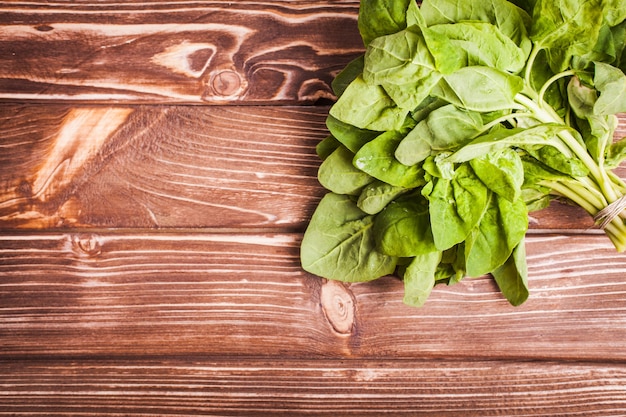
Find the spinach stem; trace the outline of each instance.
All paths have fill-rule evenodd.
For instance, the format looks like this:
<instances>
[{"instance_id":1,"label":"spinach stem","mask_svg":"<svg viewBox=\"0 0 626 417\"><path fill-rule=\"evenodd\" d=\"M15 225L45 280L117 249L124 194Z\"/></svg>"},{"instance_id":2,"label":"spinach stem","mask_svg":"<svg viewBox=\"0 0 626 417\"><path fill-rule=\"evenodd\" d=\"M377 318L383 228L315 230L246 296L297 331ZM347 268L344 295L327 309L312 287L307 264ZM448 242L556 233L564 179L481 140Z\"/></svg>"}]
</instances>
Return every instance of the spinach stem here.
<instances>
[{"instance_id":1,"label":"spinach stem","mask_svg":"<svg viewBox=\"0 0 626 417\"><path fill-rule=\"evenodd\" d=\"M585 147L568 131L564 129L561 133L557 134L561 139L584 164L589 169L590 173L599 186L609 203L613 202L618 198L618 194L612 186L612 182L604 170L599 167L599 166L587 151ZM565 127L568 127L565 123L549 105L546 109L541 108L538 103L523 94L518 93L515 98L518 103L527 107L533 114L538 121L544 123L554 123L561 124Z\"/></svg>"},{"instance_id":2,"label":"spinach stem","mask_svg":"<svg viewBox=\"0 0 626 417\"><path fill-rule=\"evenodd\" d=\"M571 184L567 184L556 181L541 181L541 185L544 185L550 188L557 193L558 196L565 197L581 207L592 216L595 216L601 208L590 202L588 198L584 194L584 190L581 195L580 189L571 188Z\"/></svg>"},{"instance_id":3,"label":"spinach stem","mask_svg":"<svg viewBox=\"0 0 626 417\"><path fill-rule=\"evenodd\" d=\"M539 44L534 44L533 48L530 53L526 65L524 77L529 87L534 88L531 84L531 76L532 68L534 64L534 62L542 48L537 45Z\"/></svg>"},{"instance_id":4,"label":"spinach stem","mask_svg":"<svg viewBox=\"0 0 626 417\"><path fill-rule=\"evenodd\" d=\"M564 71L553 76L545 82L539 91L538 96L538 102L541 107L545 107L545 102L544 97L547 90L553 83L562 78L575 75L575 71L571 70L567 70L569 71Z\"/></svg>"},{"instance_id":5,"label":"spinach stem","mask_svg":"<svg viewBox=\"0 0 626 417\"><path fill-rule=\"evenodd\" d=\"M539 183L552 189L555 195L564 197L570 200L582 208L593 217L603 208L607 205L604 202L594 198L587 188L575 181L564 183L565 182L545 180ZM604 229L605 232L617 250L620 252L626 251L626 223L624 223L624 212L622 212L611 221Z\"/></svg>"},{"instance_id":6,"label":"spinach stem","mask_svg":"<svg viewBox=\"0 0 626 417\"><path fill-rule=\"evenodd\" d=\"M482 129L477 133L470 139L474 139L482 135L487 132L493 127L507 121L516 121L516 119L522 118L526 117L531 118L533 117L533 113L529 112L515 112L499 117L484 125Z\"/></svg>"}]
</instances>

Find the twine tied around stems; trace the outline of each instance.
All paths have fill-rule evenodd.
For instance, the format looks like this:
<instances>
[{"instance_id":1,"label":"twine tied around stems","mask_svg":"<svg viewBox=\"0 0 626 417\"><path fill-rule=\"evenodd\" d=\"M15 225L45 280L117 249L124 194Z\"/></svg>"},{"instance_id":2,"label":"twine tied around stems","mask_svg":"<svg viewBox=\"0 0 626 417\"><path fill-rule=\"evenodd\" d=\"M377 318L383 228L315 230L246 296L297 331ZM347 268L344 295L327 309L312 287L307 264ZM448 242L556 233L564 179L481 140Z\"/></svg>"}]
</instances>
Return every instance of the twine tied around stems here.
<instances>
[{"instance_id":1,"label":"twine tied around stems","mask_svg":"<svg viewBox=\"0 0 626 417\"><path fill-rule=\"evenodd\" d=\"M593 217L597 224L599 221L599 227L604 230L611 222L614 218L618 216L626 207L626 194L601 210Z\"/></svg>"}]
</instances>

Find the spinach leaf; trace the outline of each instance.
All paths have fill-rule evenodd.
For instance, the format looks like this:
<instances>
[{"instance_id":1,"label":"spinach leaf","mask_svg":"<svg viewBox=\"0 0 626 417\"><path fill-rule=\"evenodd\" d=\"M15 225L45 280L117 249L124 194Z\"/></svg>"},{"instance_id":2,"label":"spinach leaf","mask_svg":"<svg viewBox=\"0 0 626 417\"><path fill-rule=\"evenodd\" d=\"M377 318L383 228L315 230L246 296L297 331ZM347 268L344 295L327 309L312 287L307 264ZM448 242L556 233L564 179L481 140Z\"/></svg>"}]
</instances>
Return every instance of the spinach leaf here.
<instances>
[{"instance_id":1,"label":"spinach leaf","mask_svg":"<svg viewBox=\"0 0 626 417\"><path fill-rule=\"evenodd\" d=\"M599 93L599 96L593 107L594 114L599 115L611 115L622 112L626 112L626 75L619 69L605 63L595 62L595 68L594 83Z\"/></svg>"},{"instance_id":2,"label":"spinach leaf","mask_svg":"<svg viewBox=\"0 0 626 417\"><path fill-rule=\"evenodd\" d=\"M425 195L429 202L429 207L432 232L436 248L441 251L446 250L465 240L470 232L480 221L487 207L489 191L476 175L468 164L463 164L456 171L454 179L450 180L444 179L433 179L432 191Z\"/></svg>"},{"instance_id":3,"label":"spinach leaf","mask_svg":"<svg viewBox=\"0 0 626 417\"><path fill-rule=\"evenodd\" d=\"M411 257L426 254L437 250L434 243L430 223L428 205L424 198L418 195L391 202L375 219L374 230L378 250L387 255L399 257Z\"/></svg>"},{"instance_id":4,"label":"spinach leaf","mask_svg":"<svg viewBox=\"0 0 626 417\"><path fill-rule=\"evenodd\" d=\"M535 145L546 145L553 146L566 156L571 154L570 149L559 140L554 138L561 132L569 129L568 127L557 124L540 124L529 128L513 128L509 129L501 128L495 129L488 133L480 136L468 144L464 146L447 158L451 162L464 162L487 154L492 152L514 146Z\"/></svg>"},{"instance_id":5,"label":"spinach leaf","mask_svg":"<svg viewBox=\"0 0 626 417\"><path fill-rule=\"evenodd\" d=\"M321 160L324 160L334 152L337 148L341 146L341 144L333 135L329 135L325 138L316 145L316 153Z\"/></svg>"},{"instance_id":6,"label":"spinach leaf","mask_svg":"<svg viewBox=\"0 0 626 417\"><path fill-rule=\"evenodd\" d=\"M367 46L372 40L385 35L395 33L407 27L407 10L414 0L396 0L392 1L380 0L369 0L361 2L358 19L358 28L365 45Z\"/></svg>"},{"instance_id":7,"label":"spinach leaf","mask_svg":"<svg viewBox=\"0 0 626 417\"><path fill-rule=\"evenodd\" d=\"M343 146L340 146L324 160L319 169L318 174L318 178L321 184L327 189L339 194L358 195L363 187L375 180L375 179L352 165L353 153Z\"/></svg>"},{"instance_id":8,"label":"spinach leaf","mask_svg":"<svg viewBox=\"0 0 626 417\"><path fill-rule=\"evenodd\" d=\"M337 119L331 115L329 115L326 120L326 125L332 135L347 148L354 153L355 153L366 143L370 141L382 133L365 129L361 129Z\"/></svg>"},{"instance_id":9,"label":"spinach leaf","mask_svg":"<svg viewBox=\"0 0 626 417\"><path fill-rule=\"evenodd\" d=\"M432 73L413 82L409 82L405 84L383 83L382 86L385 91L396 104L398 107L413 110L417 108L426 100L427 100L431 92L439 82L443 74L436 72L432 72Z\"/></svg>"},{"instance_id":10,"label":"spinach leaf","mask_svg":"<svg viewBox=\"0 0 626 417\"><path fill-rule=\"evenodd\" d=\"M529 154L546 166L566 175L573 177L586 177L589 173L588 168L578 159L574 157L568 157L553 146L531 146L519 145L523 149ZM598 151L600 152L604 152L604 148ZM591 149L589 142L587 146Z\"/></svg>"},{"instance_id":11,"label":"spinach leaf","mask_svg":"<svg viewBox=\"0 0 626 417\"><path fill-rule=\"evenodd\" d=\"M519 199L524 179L524 172L522 162L518 153L510 148L505 149L486 154L485 156L475 158L469 161L470 165L477 176L489 189L507 200L512 201Z\"/></svg>"},{"instance_id":12,"label":"spinach leaf","mask_svg":"<svg viewBox=\"0 0 626 417\"><path fill-rule=\"evenodd\" d=\"M431 154L455 149L469 140L483 128L482 119L479 113L460 109L453 105L447 105L434 110L402 139L395 152L396 159L406 165L414 165L424 160Z\"/></svg>"},{"instance_id":13,"label":"spinach leaf","mask_svg":"<svg viewBox=\"0 0 626 417\"><path fill-rule=\"evenodd\" d=\"M408 112L398 107L381 86L367 83L363 79L361 74L357 78L350 83L334 105L330 109L329 114L342 122L347 123L359 128L377 131L396 130L401 128Z\"/></svg>"},{"instance_id":14,"label":"spinach leaf","mask_svg":"<svg viewBox=\"0 0 626 417\"><path fill-rule=\"evenodd\" d=\"M430 75L436 69L432 54L428 48L422 34L408 30L403 31L377 38L370 43L365 54L365 64L363 72L363 77L366 82L380 85L385 83L402 85L416 81Z\"/></svg>"},{"instance_id":15,"label":"spinach leaf","mask_svg":"<svg viewBox=\"0 0 626 417\"><path fill-rule=\"evenodd\" d=\"M364 55L360 55L360 56L349 63L334 79L331 84L331 87L334 93L337 97L341 96L349 84L357 78L362 73L364 65Z\"/></svg>"},{"instance_id":16,"label":"spinach leaf","mask_svg":"<svg viewBox=\"0 0 626 417\"><path fill-rule=\"evenodd\" d=\"M389 184L383 181L376 180L366 186L361 192L357 201L357 205L360 209L369 214L376 214L383 210L387 205L397 197L409 191L409 189Z\"/></svg>"},{"instance_id":17,"label":"spinach leaf","mask_svg":"<svg viewBox=\"0 0 626 417\"><path fill-rule=\"evenodd\" d=\"M611 169L618 167L620 163L626 160L626 137L625 137L611 144L608 150L607 157L606 155L605 165Z\"/></svg>"},{"instance_id":18,"label":"spinach leaf","mask_svg":"<svg viewBox=\"0 0 626 417\"><path fill-rule=\"evenodd\" d=\"M555 73L563 71L569 66L572 57L576 55L583 55L592 50L597 41L603 21L602 0L563 0L556 2L552 0L537 0L533 10L533 24L530 32L530 36L537 48L546 49L548 62Z\"/></svg>"},{"instance_id":19,"label":"spinach leaf","mask_svg":"<svg viewBox=\"0 0 626 417\"><path fill-rule=\"evenodd\" d=\"M480 66L463 67L450 75L444 75L442 79L433 90L432 94L454 105L471 111L488 112L509 109L516 107L515 100L516 95L523 89L524 85L522 78L493 68Z\"/></svg>"},{"instance_id":20,"label":"spinach leaf","mask_svg":"<svg viewBox=\"0 0 626 417\"><path fill-rule=\"evenodd\" d=\"M525 67L527 51L522 50L514 41L502 33L496 25L484 22L458 22L453 23L434 25L423 31L427 42L434 34L438 35L436 39L446 39L450 44L450 48L454 49L457 55L455 59L459 68L469 66L485 66L513 73L518 73ZM442 52L449 57L449 51L440 49L429 43L434 55ZM445 57L440 57L439 60L445 60Z\"/></svg>"},{"instance_id":21,"label":"spinach leaf","mask_svg":"<svg viewBox=\"0 0 626 417\"><path fill-rule=\"evenodd\" d=\"M529 297L528 280L528 275L526 259L526 254L524 240L522 240L514 250L506 262L501 266L491 272L500 290L511 305L518 306L525 302Z\"/></svg>"},{"instance_id":22,"label":"spinach leaf","mask_svg":"<svg viewBox=\"0 0 626 417\"><path fill-rule=\"evenodd\" d=\"M511 39L527 53L531 47L528 30L531 24L530 16L525 11L514 4L504 0L484 0L471 2L460 0L423 0L421 8L422 14L427 25L431 26L436 24L459 23L470 21L477 21L495 24L503 34Z\"/></svg>"},{"instance_id":23,"label":"spinach leaf","mask_svg":"<svg viewBox=\"0 0 626 417\"><path fill-rule=\"evenodd\" d=\"M416 165L411 166L407 166L398 162L394 156L397 147L403 137L402 133L397 131L388 131L380 135L373 140L364 145L354 156L353 163L357 168L377 179L388 183L395 186L407 188L414 188L425 184L424 173L421 167Z\"/></svg>"},{"instance_id":24,"label":"spinach leaf","mask_svg":"<svg viewBox=\"0 0 626 417\"><path fill-rule=\"evenodd\" d=\"M509 257L514 249L524 237L528 227L527 209L523 201L519 199L512 202L492 192L486 211L480 220L479 225L472 230L465 241L466 253L466 264L467 274L472 277L477 277L491 272L502 265Z\"/></svg>"},{"instance_id":25,"label":"spinach leaf","mask_svg":"<svg viewBox=\"0 0 626 417\"><path fill-rule=\"evenodd\" d=\"M605 22L610 26L615 26L623 22L626 18L626 0L603 0L603 14Z\"/></svg>"},{"instance_id":26,"label":"spinach leaf","mask_svg":"<svg viewBox=\"0 0 626 417\"><path fill-rule=\"evenodd\" d=\"M310 273L341 281L350 282L369 281L393 273L397 262L396 258L381 253L376 250L376 243L372 231L373 217L361 211L350 197L332 193L328 193L321 200L312 217L303 237L300 254L302 267Z\"/></svg>"},{"instance_id":27,"label":"spinach leaf","mask_svg":"<svg viewBox=\"0 0 626 417\"><path fill-rule=\"evenodd\" d=\"M435 276L442 254L441 252L432 252L425 254L416 256L408 266L403 274L403 278L405 290L405 294L403 300L405 304L416 307L422 306L428 298L435 284Z\"/></svg>"}]
</instances>

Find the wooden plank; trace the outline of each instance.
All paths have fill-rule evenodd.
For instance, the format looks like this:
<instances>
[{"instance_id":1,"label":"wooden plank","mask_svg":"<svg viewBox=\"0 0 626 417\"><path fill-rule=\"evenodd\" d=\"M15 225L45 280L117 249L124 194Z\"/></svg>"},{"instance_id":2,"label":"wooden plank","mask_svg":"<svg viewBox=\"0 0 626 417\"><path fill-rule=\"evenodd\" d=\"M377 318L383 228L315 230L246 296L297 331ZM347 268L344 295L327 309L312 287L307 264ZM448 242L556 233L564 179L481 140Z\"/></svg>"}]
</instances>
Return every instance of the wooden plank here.
<instances>
[{"instance_id":1,"label":"wooden plank","mask_svg":"<svg viewBox=\"0 0 626 417\"><path fill-rule=\"evenodd\" d=\"M128 357L197 355L281 358L424 358L429 357L543 359L626 361L626 256L617 254L604 236L530 236L527 243L531 296L527 304L512 308L500 295L489 277L464 281L451 287L437 287L425 307L418 309L402 305L402 283L391 277L368 283L346 285L305 274L299 266L299 234L169 234L164 232L151 234L17 234L0 236L0 358L34 358L107 355Z\"/></svg>"},{"instance_id":2,"label":"wooden plank","mask_svg":"<svg viewBox=\"0 0 626 417\"><path fill-rule=\"evenodd\" d=\"M219 106L197 107L178 106L134 107L40 105L0 105L0 127L4 133L0 141L0 228L136 228L203 228L268 227L286 230L303 230L323 192L316 177L320 161L315 153L315 145L328 134L325 124L328 107L247 106ZM553 208L531 214L530 223L533 229L591 229L594 223L581 208L557 205ZM626 135L626 116L622 116L617 138Z\"/></svg>"},{"instance_id":3,"label":"wooden plank","mask_svg":"<svg viewBox=\"0 0 626 417\"><path fill-rule=\"evenodd\" d=\"M1 415L28 415L65 416L119 415L304 416L410 416L468 417L473 416L623 416L626 411L626 368L621 364L592 364L539 362L447 361L430 360L392 361L384 359L369 361L320 361L258 360L232 361L195 358L190 360L145 360L131 363L117 360L72 360L48 362L3 361L0 366L3 376L0 393Z\"/></svg>"},{"instance_id":4,"label":"wooden plank","mask_svg":"<svg viewBox=\"0 0 626 417\"><path fill-rule=\"evenodd\" d=\"M52 3L44 1L3 3L0 7L0 99L105 102L181 103L276 102L284 103L309 102L332 98L330 83L337 72L364 50L357 28L358 1L331 2L307 1L289 2L280 0L223 2L163 2L153 1L109 2Z\"/></svg>"},{"instance_id":5,"label":"wooden plank","mask_svg":"<svg viewBox=\"0 0 626 417\"><path fill-rule=\"evenodd\" d=\"M323 193L316 179L319 162L314 147L327 133L324 122L326 109L311 107L150 107L130 108L41 106L29 107L0 106L0 125L6 133L0 141L0 227L48 228L53 227L136 227L144 228L191 227L262 227L301 228L312 212L313 205Z\"/></svg>"}]
</instances>

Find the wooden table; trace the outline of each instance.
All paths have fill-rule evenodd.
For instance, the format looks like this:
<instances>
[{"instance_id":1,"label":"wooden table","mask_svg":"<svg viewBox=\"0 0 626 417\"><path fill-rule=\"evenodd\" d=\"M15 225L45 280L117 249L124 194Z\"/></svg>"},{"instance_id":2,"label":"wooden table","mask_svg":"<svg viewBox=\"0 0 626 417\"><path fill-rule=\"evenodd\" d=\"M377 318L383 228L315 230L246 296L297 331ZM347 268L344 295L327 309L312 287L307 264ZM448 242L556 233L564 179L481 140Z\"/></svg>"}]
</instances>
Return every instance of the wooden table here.
<instances>
[{"instance_id":1,"label":"wooden table","mask_svg":"<svg viewBox=\"0 0 626 417\"><path fill-rule=\"evenodd\" d=\"M401 282L392 277L365 284L330 283L300 270L298 245L311 213L324 192L316 178L319 163L314 147L326 135L325 118L333 97L329 85L336 73L363 50L356 26L358 1L178 1L81 2L5 1L0 9L0 415L47 416L369 416L622 416L626 415L626 260L577 208L556 205L533 215L527 244L531 297L522 307L510 307L488 276L449 287L437 287L424 309L403 306Z\"/></svg>"}]
</instances>

